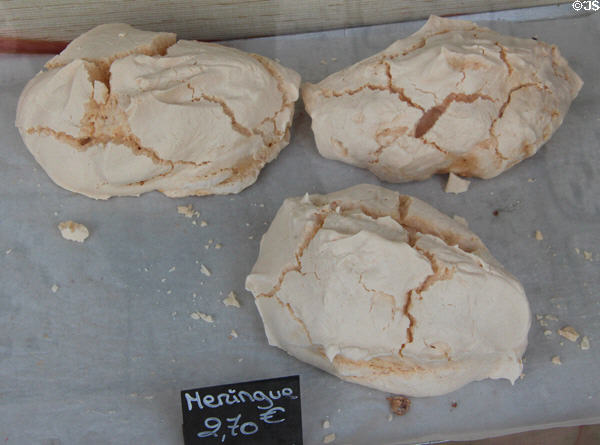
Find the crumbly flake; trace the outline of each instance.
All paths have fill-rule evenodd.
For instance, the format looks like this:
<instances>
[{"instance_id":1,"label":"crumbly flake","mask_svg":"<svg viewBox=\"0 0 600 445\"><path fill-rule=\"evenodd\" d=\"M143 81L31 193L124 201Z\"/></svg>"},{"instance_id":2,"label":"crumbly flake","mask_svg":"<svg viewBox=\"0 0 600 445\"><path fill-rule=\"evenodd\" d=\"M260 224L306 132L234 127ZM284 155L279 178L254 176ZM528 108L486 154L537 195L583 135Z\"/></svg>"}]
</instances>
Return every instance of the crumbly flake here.
<instances>
[{"instance_id":1,"label":"crumbly flake","mask_svg":"<svg viewBox=\"0 0 600 445\"><path fill-rule=\"evenodd\" d=\"M560 357L557 355L558 356L554 356L551 361L552 361L553 364L557 365L561 365L562 363Z\"/></svg>"},{"instance_id":2,"label":"crumbly flake","mask_svg":"<svg viewBox=\"0 0 600 445\"><path fill-rule=\"evenodd\" d=\"M535 239L538 241L542 241L544 238L542 232L540 230L536 230L535 233Z\"/></svg>"},{"instance_id":3,"label":"crumbly flake","mask_svg":"<svg viewBox=\"0 0 600 445\"><path fill-rule=\"evenodd\" d=\"M204 264L201 264L200 269L201 273L204 275L208 277L211 276L212 273L211 272Z\"/></svg>"},{"instance_id":4,"label":"crumbly flake","mask_svg":"<svg viewBox=\"0 0 600 445\"><path fill-rule=\"evenodd\" d=\"M231 291L226 298L222 300L225 305L227 306L231 306L235 307L240 308L240 305L235 293Z\"/></svg>"},{"instance_id":5,"label":"crumbly flake","mask_svg":"<svg viewBox=\"0 0 600 445\"><path fill-rule=\"evenodd\" d=\"M580 335L579 334L573 327L569 326L566 326L558 330L558 334L572 342L576 342Z\"/></svg>"},{"instance_id":6,"label":"crumbly flake","mask_svg":"<svg viewBox=\"0 0 600 445\"><path fill-rule=\"evenodd\" d=\"M190 204L186 206L177 206L177 211L178 213L183 215L187 218L191 218L194 216L194 212L193 208L191 204Z\"/></svg>"},{"instance_id":7,"label":"crumbly flake","mask_svg":"<svg viewBox=\"0 0 600 445\"><path fill-rule=\"evenodd\" d=\"M214 321L213 317L210 315L201 312L195 311L197 312L192 312L190 315L192 319L196 320L200 320L201 319L206 322L209 323L213 323Z\"/></svg>"},{"instance_id":8,"label":"crumbly flake","mask_svg":"<svg viewBox=\"0 0 600 445\"><path fill-rule=\"evenodd\" d=\"M58 228L63 238L72 241L82 243L89 237L89 231L85 225L75 222L70 220L59 223Z\"/></svg>"},{"instance_id":9,"label":"crumbly flake","mask_svg":"<svg viewBox=\"0 0 600 445\"><path fill-rule=\"evenodd\" d=\"M335 442L336 437L335 433L331 433L327 435L323 438L323 443L325 444L332 443L334 440Z\"/></svg>"},{"instance_id":10,"label":"crumbly flake","mask_svg":"<svg viewBox=\"0 0 600 445\"><path fill-rule=\"evenodd\" d=\"M581 350L589 350L590 348L590 344L589 340L587 336L583 336L581 340L580 345Z\"/></svg>"},{"instance_id":11,"label":"crumbly flake","mask_svg":"<svg viewBox=\"0 0 600 445\"><path fill-rule=\"evenodd\" d=\"M463 179L459 176L453 173L448 174L448 178L444 192L448 193L452 193L457 194L462 193L467 191L471 182L471 181Z\"/></svg>"}]
</instances>

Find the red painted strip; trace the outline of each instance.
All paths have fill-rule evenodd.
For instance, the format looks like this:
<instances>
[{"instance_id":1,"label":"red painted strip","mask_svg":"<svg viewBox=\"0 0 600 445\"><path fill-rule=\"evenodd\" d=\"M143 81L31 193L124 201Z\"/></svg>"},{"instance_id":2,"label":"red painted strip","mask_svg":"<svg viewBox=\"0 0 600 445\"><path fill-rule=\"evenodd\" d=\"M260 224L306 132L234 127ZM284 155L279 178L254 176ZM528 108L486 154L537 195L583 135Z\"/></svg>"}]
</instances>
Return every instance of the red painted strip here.
<instances>
[{"instance_id":1,"label":"red painted strip","mask_svg":"<svg viewBox=\"0 0 600 445\"><path fill-rule=\"evenodd\" d=\"M31 40L1 37L0 38L0 53L14 53L37 54L58 54L67 46L68 42L60 41L53 41Z\"/></svg>"}]
</instances>

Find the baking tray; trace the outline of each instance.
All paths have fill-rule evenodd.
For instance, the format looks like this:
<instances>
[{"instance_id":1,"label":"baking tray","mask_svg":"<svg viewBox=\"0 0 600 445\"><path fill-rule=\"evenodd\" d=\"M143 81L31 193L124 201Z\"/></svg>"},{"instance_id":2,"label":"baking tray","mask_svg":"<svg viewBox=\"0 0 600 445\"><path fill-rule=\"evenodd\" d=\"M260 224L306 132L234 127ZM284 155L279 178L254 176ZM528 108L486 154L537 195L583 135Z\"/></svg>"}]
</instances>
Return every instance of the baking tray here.
<instances>
[{"instance_id":1,"label":"baking tray","mask_svg":"<svg viewBox=\"0 0 600 445\"><path fill-rule=\"evenodd\" d=\"M534 319L525 356L524 378L514 383L489 380L473 383L446 396L414 399L409 414L388 420L387 394L345 382L305 364L268 345L251 295L244 290L244 281L257 256L259 241L284 198L311 192L327 193L359 183L382 184L369 172L318 156L307 115L298 104L290 144L261 174L256 184L237 195L170 199L158 193L98 202L54 186L26 149L13 125L17 101L24 84L42 67L48 56L0 55L0 361L0 440L8 444L140 444L176 444L182 441L179 393L181 389L297 374L301 377L304 438L306 444L322 443L323 436L334 431L340 444L394 444L453 439L470 439L540 428L600 422L600 247L600 124L599 71L600 13L585 15L564 6L475 15L471 17L501 32L555 43L585 84L558 131L536 155L492 180L474 180L468 192L458 195L443 193L443 176L417 183L384 186L425 200L447 214L464 216L496 257L524 284L534 314L555 315L560 321ZM226 44L274 58L299 72L305 81L316 81L377 51L417 30L422 21L308 34L226 42ZM56 227L60 221L71 219L85 224L92 234L83 245L63 240ZM591 349L587 351L555 334L557 329L568 324L590 339ZM226 307L221 300L232 290L238 295L242 308ZM191 204L200 216L188 219L177 212L177 206ZM196 310L214 316L213 324L190 318ZM200 273L201 263L212 271L210 278ZM561 356L562 366L550 363L554 355ZM541 230L544 240L535 240L534 231ZM330 419L331 429L322 429L324 419ZM240 337L228 338L234 328Z\"/></svg>"}]
</instances>

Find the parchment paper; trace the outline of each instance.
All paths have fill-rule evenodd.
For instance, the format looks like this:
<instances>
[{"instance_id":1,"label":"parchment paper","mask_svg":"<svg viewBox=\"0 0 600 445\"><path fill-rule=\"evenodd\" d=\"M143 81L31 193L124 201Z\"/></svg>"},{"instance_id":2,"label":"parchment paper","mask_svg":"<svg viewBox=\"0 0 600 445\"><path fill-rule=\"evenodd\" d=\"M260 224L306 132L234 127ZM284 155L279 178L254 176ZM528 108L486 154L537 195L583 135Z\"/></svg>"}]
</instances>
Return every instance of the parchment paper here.
<instances>
[{"instance_id":1,"label":"parchment paper","mask_svg":"<svg viewBox=\"0 0 600 445\"><path fill-rule=\"evenodd\" d=\"M369 172L319 157L306 113L298 105L291 144L261 174L256 184L238 195L170 199L158 193L98 202L54 186L26 149L13 125L17 100L23 87L49 57L0 55L0 442L10 444L181 444L180 389L297 374L301 374L304 438L306 444L322 443L323 436L334 431L338 444L389 444L475 438L545 427L600 422L600 199L600 101L598 83L600 68L600 13L585 16L565 6L473 16L479 20L506 19L486 24L499 31L555 43L586 83L559 130L539 153L493 180L474 180L468 193L457 195L443 193L444 178L387 187L421 198L448 214L464 216L496 257L524 284L534 314L555 315L560 321L545 320L546 328L533 318L523 378L512 387L508 381L481 381L442 397L415 399L408 414L388 422L387 394L343 382L268 345L251 295L244 291L244 281L257 256L260 238L284 198L309 192L327 193L359 183L381 183ZM304 81L316 81L381 49L416 30L423 22L415 22L312 34L236 41L227 44L275 58L302 74ZM87 225L92 236L82 245L62 239L56 227L60 221L72 219ZM590 339L591 349L587 351L555 334L557 329L568 324ZM176 206L189 204L201 215L191 220L177 213ZM226 307L221 301L231 291L237 292L242 308ZM213 324L189 317L195 310L213 315ZM540 18L540 14L558 18L515 23L514 19ZM209 278L200 273L201 263L213 272ZM554 355L561 356L562 366L550 363ZM535 240L534 231L541 230L544 240ZM327 431L321 425L326 418L332 423ZM240 338L227 338L234 328Z\"/></svg>"}]
</instances>

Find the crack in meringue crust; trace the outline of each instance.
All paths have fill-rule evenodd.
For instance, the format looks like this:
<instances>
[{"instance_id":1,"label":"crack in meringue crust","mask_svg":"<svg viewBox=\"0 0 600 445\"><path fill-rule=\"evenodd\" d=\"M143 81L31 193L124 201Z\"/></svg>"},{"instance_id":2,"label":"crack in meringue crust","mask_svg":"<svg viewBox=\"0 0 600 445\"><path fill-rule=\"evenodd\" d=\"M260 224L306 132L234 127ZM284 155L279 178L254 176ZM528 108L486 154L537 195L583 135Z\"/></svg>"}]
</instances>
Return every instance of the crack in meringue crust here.
<instances>
[{"instance_id":1,"label":"crack in meringue crust","mask_svg":"<svg viewBox=\"0 0 600 445\"><path fill-rule=\"evenodd\" d=\"M214 44L181 40L177 42L174 34L142 31L125 24L99 25L71 42L64 51L46 63L46 69L29 82L20 97L17 113L16 124L27 147L55 183L67 189L96 199L132 195L158 190L170 197L236 193L255 182L262 167L274 159L289 142L291 124L300 81L298 74L265 57Z\"/></svg>"},{"instance_id":2,"label":"crack in meringue crust","mask_svg":"<svg viewBox=\"0 0 600 445\"><path fill-rule=\"evenodd\" d=\"M478 237L467 228L418 199L372 185L360 185L334 193L286 199L262 240L258 259L246 281L246 288L253 293L270 344L281 348L296 357L349 381L390 392L413 396L432 396L450 392L472 381L488 378L504 378L514 382L522 370L521 358L526 348L531 316L527 299L521 284L495 260Z\"/></svg>"}]
</instances>

